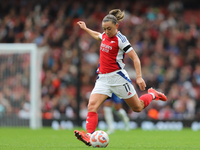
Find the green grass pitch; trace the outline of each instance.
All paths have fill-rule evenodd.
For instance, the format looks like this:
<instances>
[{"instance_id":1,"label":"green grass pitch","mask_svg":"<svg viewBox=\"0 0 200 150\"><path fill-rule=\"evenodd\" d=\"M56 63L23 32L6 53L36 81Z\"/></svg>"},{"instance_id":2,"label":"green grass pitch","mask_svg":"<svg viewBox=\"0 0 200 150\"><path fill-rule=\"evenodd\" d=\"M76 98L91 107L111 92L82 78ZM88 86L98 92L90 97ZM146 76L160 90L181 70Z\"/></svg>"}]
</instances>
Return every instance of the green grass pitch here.
<instances>
[{"instance_id":1,"label":"green grass pitch","mask_svg":"<svg viewBox=\"0 0 200 150\"><path fill-rule=\"evenodd\" d=\"M193 131L190 129L185 129L181 131L144 131L140 129L136 129L128 132L124 131L116 131L115 134L109 135L110 141L108 147L105 149L112 150L133 150L131 149L142 150L189 150L191 149L196 150L200 149L200 131ZM36 130L32 130L28 128L0 128L0 150L82 150L95 149L92 147L88 147L81 142L76 139L73 133L73 130L58 130L56 131L50 128L45 128ZM78 128L80 130L82 129Z\"/></svg>"}]
</instances>

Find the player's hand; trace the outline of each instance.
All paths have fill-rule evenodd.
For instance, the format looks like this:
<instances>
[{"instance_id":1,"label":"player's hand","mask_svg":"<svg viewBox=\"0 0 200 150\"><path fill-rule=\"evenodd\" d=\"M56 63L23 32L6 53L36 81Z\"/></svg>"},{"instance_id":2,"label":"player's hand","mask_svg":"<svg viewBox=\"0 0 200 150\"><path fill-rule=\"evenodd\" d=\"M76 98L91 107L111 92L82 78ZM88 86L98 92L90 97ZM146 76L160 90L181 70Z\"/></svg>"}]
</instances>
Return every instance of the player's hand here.
<instances>
[{"instance_id":1,"label":"player's hand","mask_svg":"<svg viewBox=\"0 0 200 150\"><path fill-rule=\"evenodd\" d=\"M78 21L77 24L81 27L79 28L86 29L87 28L85 22L81 21Z\"/></svg>"},{"instance_id":2,"label":"player's hand","mask_svg":"<svg viewBox=\"0 0 200 150\"><path fill-rule=\"evenodd\" d=\"M140 77L136 79L136 82L140 88L140 90L144 91L146 87L146 84L142 77Z\"/></svg>"}]
</instances>

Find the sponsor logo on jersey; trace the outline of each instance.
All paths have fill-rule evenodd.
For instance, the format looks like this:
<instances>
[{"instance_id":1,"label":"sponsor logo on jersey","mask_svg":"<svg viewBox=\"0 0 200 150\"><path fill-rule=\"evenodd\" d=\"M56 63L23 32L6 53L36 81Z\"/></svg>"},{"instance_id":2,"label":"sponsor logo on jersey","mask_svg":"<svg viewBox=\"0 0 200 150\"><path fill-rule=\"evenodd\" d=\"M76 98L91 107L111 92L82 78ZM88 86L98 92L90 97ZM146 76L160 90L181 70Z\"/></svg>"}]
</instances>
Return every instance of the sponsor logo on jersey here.
<instances>
[{"instance_id":1,"label":"sponsor logo on jersey","mask_svg":"<svg viewBox=\"0 0 200 150\"><path fill-rule=\"evenodd\" d=\"M110 50L112 50L112 46L111 46L101 43L101 45L100 50L105 52L109 53Z\"/></svg>"}]
</instances>

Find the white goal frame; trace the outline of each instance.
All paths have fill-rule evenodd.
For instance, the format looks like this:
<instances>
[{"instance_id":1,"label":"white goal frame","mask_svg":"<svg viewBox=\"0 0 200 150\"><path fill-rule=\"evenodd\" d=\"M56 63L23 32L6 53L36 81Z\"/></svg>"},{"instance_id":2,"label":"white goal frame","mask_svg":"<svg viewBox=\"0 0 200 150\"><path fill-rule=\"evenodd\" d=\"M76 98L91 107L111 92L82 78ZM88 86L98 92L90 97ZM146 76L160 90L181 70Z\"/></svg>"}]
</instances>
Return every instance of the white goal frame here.
<instances>
[{"instance_id":1,"label":"white goal frame","mask_svg":"<svg viewBox=\"0 0 200 150\"><path fill-rule=\"evenodd\" d=\"M0 54L11 54L16 53L14 54L26 53L30 53L30 101L31 105L30 110L30 116L29 125L31 129L35 129L40 128L42 127L41 108L41 84L40 77L42 58L40 57L37 45L33 43L28 44L16 43L18 44L12 43L14 44L11 43L7 44L0 44Z\"/></svg>"}]
</instances>

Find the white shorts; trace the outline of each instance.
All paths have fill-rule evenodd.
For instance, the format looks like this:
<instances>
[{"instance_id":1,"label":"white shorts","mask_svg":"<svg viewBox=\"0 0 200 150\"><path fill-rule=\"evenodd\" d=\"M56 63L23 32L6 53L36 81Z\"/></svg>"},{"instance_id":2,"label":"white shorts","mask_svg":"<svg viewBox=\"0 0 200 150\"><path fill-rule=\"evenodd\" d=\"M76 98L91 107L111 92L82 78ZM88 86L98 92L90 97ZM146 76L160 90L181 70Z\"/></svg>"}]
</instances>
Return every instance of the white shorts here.
<instances>
[{"instance_id":1,"label":"white shorts","mask_svg":"<svg viewBox=\"0 0 200 150\"><path fill-rule=\"evenodd\" d=\"M94 89L92 90L91 94L98 93L98 94L102 94L106 95L110 97L112 96L112 93L116 94L119 98L123 99L127 99L135 95L136 93L135 89L134 88L127 72L123 69L109 73L105 74L99 74L97 77L97 78Z\"/></svg>"}]
</instances>

